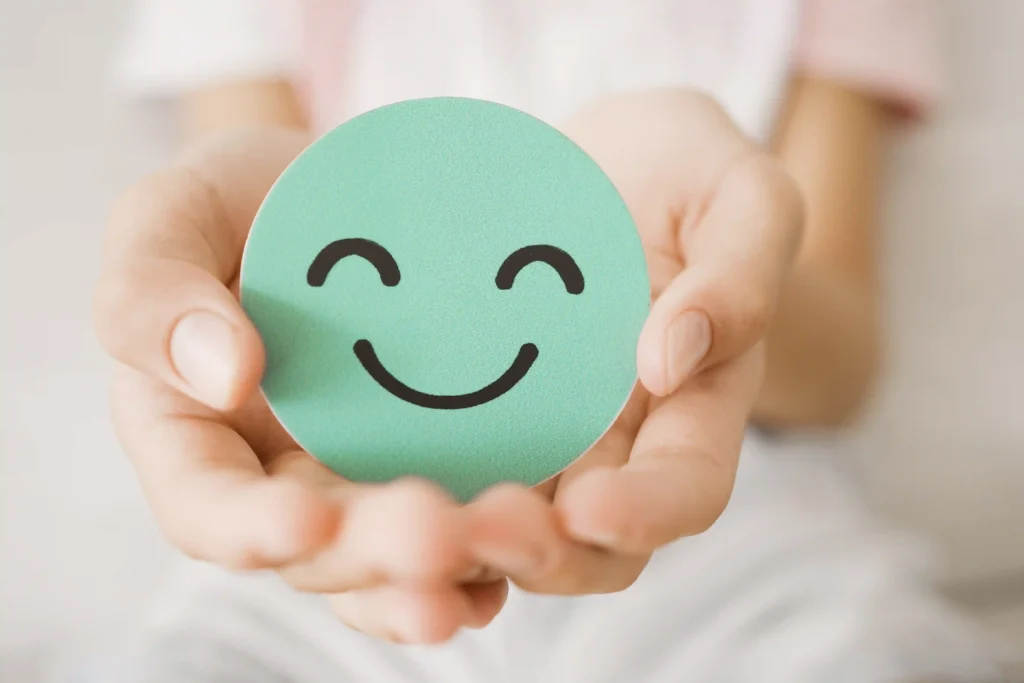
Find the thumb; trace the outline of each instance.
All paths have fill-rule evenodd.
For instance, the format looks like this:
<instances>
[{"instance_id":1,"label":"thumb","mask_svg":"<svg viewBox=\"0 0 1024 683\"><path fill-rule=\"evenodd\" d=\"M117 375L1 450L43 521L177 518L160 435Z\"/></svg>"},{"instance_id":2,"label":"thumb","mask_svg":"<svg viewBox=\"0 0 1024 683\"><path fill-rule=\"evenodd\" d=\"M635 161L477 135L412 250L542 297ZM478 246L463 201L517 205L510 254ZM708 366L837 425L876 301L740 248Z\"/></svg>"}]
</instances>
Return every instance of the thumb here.
<instances>
[{"instance_id":1,"label":"thumb","mask_svg":"<svg viewBox=\"0 0 1024 683\"><path fill-rule=\"evenodd\" d=\"M114 206L106 240L106 264L98 283L94 300L94 325L103 347L118 361L162 381L209 406L221 410L236 407L257 387L263 368L263 348L257 332L231 290L251 221L271 184L302 147L302 135L262 131L225 138L192 154L187 162L149 177L126 192Z\"/></svg>"},{"instance_id":2,"label":"thumb","mask_svg":"<svg viewBox=\"0 0 1024 683\"><path fill-rule=\"evenodd\" d=\"M776 162L757 154L734 165L716 189L707 212L693 224L679 227L679 245L686 267L655 300L639 340L637 361L640 379L652 393L663 396L673 393L684 381L702 369L739 357L755 345L765 334L799 246L803 221L803 204L797 188Z\"/></svg>"}]
</instances>

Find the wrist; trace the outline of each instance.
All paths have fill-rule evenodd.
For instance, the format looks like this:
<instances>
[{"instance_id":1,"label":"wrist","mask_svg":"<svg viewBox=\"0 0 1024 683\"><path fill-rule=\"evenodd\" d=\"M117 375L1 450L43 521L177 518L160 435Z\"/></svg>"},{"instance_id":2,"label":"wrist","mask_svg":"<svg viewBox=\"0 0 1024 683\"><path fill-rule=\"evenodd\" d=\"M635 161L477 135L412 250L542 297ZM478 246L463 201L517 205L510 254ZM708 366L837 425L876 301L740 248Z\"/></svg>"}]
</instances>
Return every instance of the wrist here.
<instances>
[{"instance_id":1,"label":"wrist","mask_svg":"<svg viewBox=\"0 0 1024 683\"><path fill-rule=\"evenodd\" d=\"M225 84L191 92L181 100L179 111L179 117L184 136L189 143L200 141L217 134L227 133L240 128L267 127L299 131L308 131L307 118L292 86L284 81L254 81Z\"/></svg>"},{"instance_id":2,"label":"wrist","mask_svg":"<svg viewBox=\"0 0 1024 683\"><path fill-rule=\"evenodd\" d=\"M779 427L834 427L845 425L858 416L870 395L880 370L882 351L881 323L876 298L853 280L808 264L799 264L793 270L780 296L776 315L766 338L766 366L765 379L752 418L762 424Z\"/></svg>"}]
</instances>

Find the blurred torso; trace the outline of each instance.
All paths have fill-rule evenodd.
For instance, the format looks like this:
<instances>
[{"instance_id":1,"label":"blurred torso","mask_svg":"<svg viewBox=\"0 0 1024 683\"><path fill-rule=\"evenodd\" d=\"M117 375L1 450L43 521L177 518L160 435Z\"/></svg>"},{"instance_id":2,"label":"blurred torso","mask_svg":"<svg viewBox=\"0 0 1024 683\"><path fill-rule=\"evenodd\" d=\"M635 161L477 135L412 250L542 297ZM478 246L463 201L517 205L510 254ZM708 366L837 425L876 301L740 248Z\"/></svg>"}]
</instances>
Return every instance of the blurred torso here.
<instances>
[{"instance_id":1,"label":"blurred torso","mask_svg":"<svg viewBox=\"0 0 1024 683\"><path fill-rule=\"evenodd\" d=\"M306 45L313 74L311 102L321 129L376 107L414 97L449 95L484 98L514 106L556 125L593 99L609 93L661 87L692 87L713 93L749 135L762 139L768 137L784 92L789 62L799 23L799 0L519 0L512 2L466 0L426 3L415 0L364 0L351 3L343 13L323 13L333 25L325 26L314 11L309 16L312 40Z\"/></svg>"}]
</instances>

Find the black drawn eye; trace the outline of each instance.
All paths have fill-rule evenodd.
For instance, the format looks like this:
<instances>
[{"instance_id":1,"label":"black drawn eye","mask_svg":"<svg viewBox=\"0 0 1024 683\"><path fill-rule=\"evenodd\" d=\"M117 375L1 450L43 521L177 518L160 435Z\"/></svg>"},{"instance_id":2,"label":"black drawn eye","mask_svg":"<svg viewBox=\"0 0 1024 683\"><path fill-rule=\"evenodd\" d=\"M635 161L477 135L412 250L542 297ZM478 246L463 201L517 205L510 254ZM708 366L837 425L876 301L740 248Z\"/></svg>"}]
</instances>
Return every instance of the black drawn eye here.
<instances>
[{"instance_id":1,"label":"black drawn eye","mask_svg":"<svg viewBox=\"0 0 1024 683\"><path fill-rule=\"evenodd\" d=\"M554 246L548 245L533 245L520 248L507 257L500 267L495 280L498 289L507 290L511 288L518 273L525 267L534 262L542 262L547 264L557 272L563 282L567 292L576 295L582 293L584 286L584 278L574 259L567 252Z\"/></svg>"},{"instance_id":2,"label":"black drawn eye","mask_svg":"<svg viewBox=\"0 0 1024 683\"><path fill-rule=\"evenodd\" d=\"M376 268L383 284L392 288L400 282L400 272L396 261L386 249L377 243L363 238L348 238L335 241L325 246L314 259L307 272L307 282L310 286L319 287L323 285L331 269L341 260L350 256L360 256Z\"/></svg>"}]
</instances>

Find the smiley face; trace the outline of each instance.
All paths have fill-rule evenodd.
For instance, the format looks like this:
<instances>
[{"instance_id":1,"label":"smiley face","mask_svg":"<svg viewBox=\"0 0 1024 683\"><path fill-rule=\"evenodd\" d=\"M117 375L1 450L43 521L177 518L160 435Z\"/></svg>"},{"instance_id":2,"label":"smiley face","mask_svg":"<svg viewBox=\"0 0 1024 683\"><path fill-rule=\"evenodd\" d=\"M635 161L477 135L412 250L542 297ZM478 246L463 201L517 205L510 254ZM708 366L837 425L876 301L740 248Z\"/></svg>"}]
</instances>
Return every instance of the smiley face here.
<instances>
[{"instance_id":1,"label":"smiley face","mask_svg":"<svg viewBox=\"0 0 1024 683\"><path fill-rule=\"evenodd\" d=\"M408 474L432 479L463 500L502 480L534 485L558 473L593 444L614 421L636 381L635 345L648 308L649 290L643 253L631 216L609 179L583 151L553 128L521 112L494 103L460 98L433 98L403 102L369 112L334 129L299 156L274 185L254 221L241 268L241 302L261 333L268 356L263 391L275 415L300 445L342 476L359 481L385 481Z\"/></svg>"},{"instance_id":2,"label":"smiley face","mask_svg":"<svg viewBox=\"0 0 1024 683\"><path fill-rule=\"evenodd\" d=\"M511 365L498 379L484 387L471 393L455 394L430 394L413 389L396 378L381 364L369 339L358 339L353 346L353 351L365 370L378 384L397 398L424 408L441 409L462 409L474 407L498 398L514 387L523 378L537 358L538 348L532 343L523 344ZM379 244L364 238L345 238L330 243L320 251L307 272L307 281L310 286L319 287L324 285L328 273L337 262L348 256L361 256L377 269L384 286L396 286L400 280L400 269L391 254ZM581 294L584 286L583 276L572 257L560 249L551 245L532 245L516 250L502 264L494 281L498 289L510 289L518 272L526 265L534 261L547 262L557 271L565 283L566 290L573 294Z\"/></svg>"}]
</instances>

